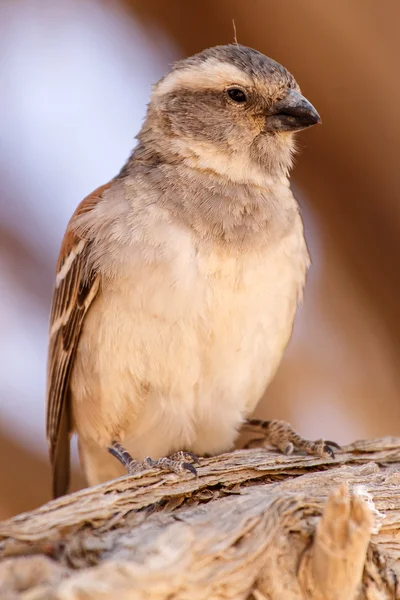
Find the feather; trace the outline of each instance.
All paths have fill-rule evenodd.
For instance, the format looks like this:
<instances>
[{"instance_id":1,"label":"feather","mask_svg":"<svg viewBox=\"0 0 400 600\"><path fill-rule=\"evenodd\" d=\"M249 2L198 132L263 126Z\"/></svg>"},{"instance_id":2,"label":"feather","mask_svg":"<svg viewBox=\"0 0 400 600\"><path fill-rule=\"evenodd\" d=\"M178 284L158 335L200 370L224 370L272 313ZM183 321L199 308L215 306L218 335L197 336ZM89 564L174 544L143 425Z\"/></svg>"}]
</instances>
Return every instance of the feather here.
<instances>
[{"instance_id":1,"label":"feather","mask_svg":"<svg viewBox=\"0 0 400 600\"><path fill-rule=\"evenodd\" d=\"M70 221L63 241L57 266L57 273L50 320L50 332L47 373L47 402L46 431L52 469L54 497L65 494L69 484L69 448L72 425L70 394L70 380L80 336L86 315L99 290L100 284L100 277L90 265L90 248L93 242L79 237L74 230L75 221L82 214L92 210L110 184L100 187L81 202Z\"/></svg>"}]
</instances>

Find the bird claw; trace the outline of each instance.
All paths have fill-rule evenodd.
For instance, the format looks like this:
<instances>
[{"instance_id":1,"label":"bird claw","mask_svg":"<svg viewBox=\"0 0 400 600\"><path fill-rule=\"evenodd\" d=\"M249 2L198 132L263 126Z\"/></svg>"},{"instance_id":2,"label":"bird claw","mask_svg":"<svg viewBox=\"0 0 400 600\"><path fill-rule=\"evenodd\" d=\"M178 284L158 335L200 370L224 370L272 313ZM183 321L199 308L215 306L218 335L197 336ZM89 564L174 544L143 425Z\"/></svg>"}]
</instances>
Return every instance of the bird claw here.
<instances>
[{"instance_id":1,"label":"bird claw","mask_svg":"<svg viewBox=\"0 0 400 600\"><path fill-rule=\"evenodd\" d=\"M120 461L130 475L135 475L141 472L154 468L169 472L173 472L179 475L189 472L197 477L197 471L193 464L187 461L191 461L199 465L201 460L193 453L184 451L176 452L168 457L164 457L156 460L147 457L142 461L135 460L131 456L119 442L114 441L108 449L111 454Z\"/></svg>"},{"instance_id":2,"label":"bird claw","mask_svg":"<svg viewBox=\"0 0 400 600\"><path fill-rule=\"evenodd\" d=\"M333 449L334 448L339 451L342 449L340 445L335 442L329 440L325 440L324 446L323 448L324 452L330 456L333 460L335 457L335 453Z\"/></svg>"},{"instance_id":3,"label":"bird claw","mask_svg":"<svg viewBox=\"0 0 400 600\"><path fill-rule=\"evenodd\" d=\"M198 474L196 468L190 463L185 462L183 463L182 464L182 468L186 469L187 470L197 477Z\"/></svg>"},{"instance_id":4,"label":"bird claw","mask_svg":"<svg viewBox=\"0 0 400 600\"><path fill-rule=\"evenodd\" d=\"M178 452L168 457L164 457L157 460L153 460L149 458L146 459L150 467L159 469L165 471L173 472L179 475L189 472L196 476L197 476L197 471L193 464L185 461L185 460L189 459L193 460L194 454L192 457L191 453L183 452ZM196 458L199 463L197 456Z\"/></svg>"},{"instance_id":5,"label":"bird claw","mask_svg":"<svg viewBox=\"0 0 400 600\"><path fill-rule=\"evenodd\" d=\"M328 446L333 446L335 448L339 450L342 450L342 447L340 445L333 441L327 440L325 440L325 444L330 445Z\"/></svg>"},{"instance_id":6,"label":"bird claw","mask_svg":"<svg viewBox=\"0 0 400 600\"><path fill-rule=\"evenodd\" d=\"M323 451L327 454L333 459L335 458L335 454L332 448L328 444L324 444Z\"/></svg>"},{"instance_id":7,"label":"bird claw","mask_svg":"<svg viewBox=\"0 0 400 600\"><path fill-rule=\"evenodd\" d=\"M341 446L335 442L328 440L324 440L310 441L303 438L287 423L283 421L264 421L252 419L246 423L250 428L261 430L263 434L263 438L259 438L249 442L245 447L254 447L256 442L262 442L263 447L269 443L286 455L292 454L294 450L301 450L310 455L317 456L323 458L329 457L335 459L335 453L334 449L341 450Z\"/></svg>"}]
</instances>

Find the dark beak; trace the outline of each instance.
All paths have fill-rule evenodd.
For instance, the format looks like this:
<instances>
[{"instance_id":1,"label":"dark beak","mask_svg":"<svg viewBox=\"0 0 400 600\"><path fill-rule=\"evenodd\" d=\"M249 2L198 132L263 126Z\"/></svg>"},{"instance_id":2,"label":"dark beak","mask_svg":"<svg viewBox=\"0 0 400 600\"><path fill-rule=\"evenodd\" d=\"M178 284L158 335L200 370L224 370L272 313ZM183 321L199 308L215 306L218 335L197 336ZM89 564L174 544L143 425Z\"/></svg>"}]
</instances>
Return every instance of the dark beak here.
<instances>
[{"instance_id":1,"label":"dark beak","mask_svg":"<svg viewBox=\"0 0 400 600\"><path fill-rule=\"evenodd\" d=\"M298 92L290 89L284 99L274 104L270 113L266 118L265 127L265 132L280 131L298 131L322 122L318 113L311 103L303 96Z\"/></svg>"}]
</instances>

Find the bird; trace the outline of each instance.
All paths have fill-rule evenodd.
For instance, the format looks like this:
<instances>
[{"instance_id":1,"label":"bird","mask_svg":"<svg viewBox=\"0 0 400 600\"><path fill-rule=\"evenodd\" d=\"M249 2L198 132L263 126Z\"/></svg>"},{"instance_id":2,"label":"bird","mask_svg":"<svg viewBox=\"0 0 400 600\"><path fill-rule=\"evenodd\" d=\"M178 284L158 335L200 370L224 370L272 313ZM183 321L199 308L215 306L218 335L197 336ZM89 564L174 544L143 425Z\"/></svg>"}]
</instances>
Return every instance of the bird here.
<instances>
[{"instance_id":1,"label":"bird","mask_svg":"<svg viewBox=\"0 0 400 600\"><path fill-rule=\"evenodd\" d=\"M286 422L251 420L251 415L274 376L291 335L297 305L301 299L310 261L298 204L291 192L289 178L295 150L295 133L321 122L320 116L286 68L256 50L236 43L209 48L175 63L167 74L153 86L147 113L130 156L116 177L87 196L78 206L67 227L58 258L49 332L46 429L52 472L54 498L68 492L70 474L70 437L77 433L80 460L87 486L95 485L122 475L152 468L195 475L199 457L216 455L232 448L243 425L257 427L275 447L287 453L297 449L322 456L333 455L334 442L304 440Z\"/></svg>"}]
</instances>

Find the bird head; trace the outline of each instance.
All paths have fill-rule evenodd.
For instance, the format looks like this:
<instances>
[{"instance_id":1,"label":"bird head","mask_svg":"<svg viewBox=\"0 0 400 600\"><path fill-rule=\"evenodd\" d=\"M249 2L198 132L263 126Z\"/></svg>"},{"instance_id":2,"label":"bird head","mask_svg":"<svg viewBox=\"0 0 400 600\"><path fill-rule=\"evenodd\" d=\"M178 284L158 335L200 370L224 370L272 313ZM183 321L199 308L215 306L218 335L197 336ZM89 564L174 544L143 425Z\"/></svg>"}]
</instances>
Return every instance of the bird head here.
<instances>
[{"instance_id":1,"label":"bird head","mask_svg":"<svg viewBox=\"0 0 400 600\"><path fill-rule=\"evenodd\" d=\"M154 86L149 109L149 123L157 121L158 135L162 129L162 136L179 159L196 168L212 170L235 181L257 180L266 176L279 176L286 175L291 166L294 147L294 133L321 122L319 115L310 102L302 95L295 79L282 65L253 49L235 44L210 48L198 54L175 63L171 71Z\"/></svg>"}]
</instances>

